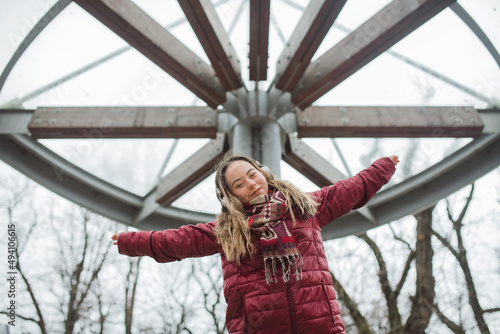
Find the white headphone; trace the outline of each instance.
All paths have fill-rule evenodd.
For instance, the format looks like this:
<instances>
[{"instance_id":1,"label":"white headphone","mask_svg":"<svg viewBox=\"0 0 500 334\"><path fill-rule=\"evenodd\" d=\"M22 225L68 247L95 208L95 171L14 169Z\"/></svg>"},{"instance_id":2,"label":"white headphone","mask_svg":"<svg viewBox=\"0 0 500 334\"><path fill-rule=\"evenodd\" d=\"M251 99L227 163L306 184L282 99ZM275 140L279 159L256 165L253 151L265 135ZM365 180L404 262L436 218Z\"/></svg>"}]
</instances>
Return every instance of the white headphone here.
<instances>
[{"instance_id":1,"label":"white headphone","mask_svg":"<svg viewBox=\"0 0 500 334\"><path fill-rule=\"evenodd\" d=\"M252 159L264 172L266 175L268 180L274 180L274 176L270 168L260 163L259 161Z\"/></svg>"}]
</instances>

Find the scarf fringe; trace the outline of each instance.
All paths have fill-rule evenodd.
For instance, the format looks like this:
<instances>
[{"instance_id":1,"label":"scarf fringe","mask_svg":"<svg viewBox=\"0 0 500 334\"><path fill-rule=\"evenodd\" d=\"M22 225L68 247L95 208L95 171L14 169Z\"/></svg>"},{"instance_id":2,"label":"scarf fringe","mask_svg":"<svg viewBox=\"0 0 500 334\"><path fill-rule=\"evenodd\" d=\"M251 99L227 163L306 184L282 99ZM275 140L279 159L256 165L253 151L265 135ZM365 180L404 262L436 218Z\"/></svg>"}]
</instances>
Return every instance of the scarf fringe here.
<instances>
[{"instance_id":1,"label":"scarf fringe","mask_svg":"<svg viewBox=\"0 0 500 334\"><path fill-rule=\"evenodd\" d=\"M302 257L300 253L296 253L281 257L268 258L264 260L265 269L266 282L269 286L271 282L278 283L276 272L277 272L276 260L279 259L282 269L282 275L284 283L290 280L291 267L295 265L295 274L296 280L302 280L302 269L303 261Z\"/></svg>"}]
</instances>

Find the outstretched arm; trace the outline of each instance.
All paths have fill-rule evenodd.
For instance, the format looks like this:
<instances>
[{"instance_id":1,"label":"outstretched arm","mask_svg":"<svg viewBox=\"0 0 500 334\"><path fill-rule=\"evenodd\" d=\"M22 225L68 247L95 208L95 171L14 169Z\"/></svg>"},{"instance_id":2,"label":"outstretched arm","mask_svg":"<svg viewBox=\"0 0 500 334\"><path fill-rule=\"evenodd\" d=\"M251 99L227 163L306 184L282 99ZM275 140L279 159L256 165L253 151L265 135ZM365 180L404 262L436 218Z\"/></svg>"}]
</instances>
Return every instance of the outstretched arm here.
<instances>
[{"instance_id":1,"label":"outstretched arm","mask_svg":"<svg viewBox=\"0 0 500 334\"><path fill-rule=\"evenodd\" d=\"M220 252L220 247L216 241L216 237L214 232L215 222L205 223L207 224L187 225L183 226L178 229L169 229L162 231L148 231L115 233L111 238L113 240L113 244L118 246L118 250L120 254L131 256L149 256L153 258L158 262L164 262L179 261L185 258L192 257L201 257L215 254Z\"/></svg>"},{"instance_id":2,"label":"outstretched arm","mask_svg":"<svg viewBox=\"0 0 500 334\"><path fill-rule=\"evenodd\" d=\"M314 193L319 203L317 218L321 228L337 218L363 206L373 197L380 188L388 182L394 173L396 165L399 161L398 155L393 155L388 157L376 160L371 166L352 177L344 180L339 181L328 187L325 187Z\"/></svg>"}]
</instances>

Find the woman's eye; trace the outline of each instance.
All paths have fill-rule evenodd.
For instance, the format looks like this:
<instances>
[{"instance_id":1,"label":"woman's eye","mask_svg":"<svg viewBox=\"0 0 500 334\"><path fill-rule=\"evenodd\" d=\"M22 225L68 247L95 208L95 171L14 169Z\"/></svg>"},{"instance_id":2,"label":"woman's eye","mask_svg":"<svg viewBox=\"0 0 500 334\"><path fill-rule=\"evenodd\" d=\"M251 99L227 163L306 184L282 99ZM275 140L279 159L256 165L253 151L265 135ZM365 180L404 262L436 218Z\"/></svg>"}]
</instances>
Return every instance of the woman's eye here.
<instances>
[{"instance_id":1,"label":"woman's eye","mask_svg":"<svg viewBox=\"0 0 500 334\"><path fill-rule=\"evenodd\" d=\"M257 173L253 173L249 176L253 178L256 174Z\"/></svg>"}]
</instances>

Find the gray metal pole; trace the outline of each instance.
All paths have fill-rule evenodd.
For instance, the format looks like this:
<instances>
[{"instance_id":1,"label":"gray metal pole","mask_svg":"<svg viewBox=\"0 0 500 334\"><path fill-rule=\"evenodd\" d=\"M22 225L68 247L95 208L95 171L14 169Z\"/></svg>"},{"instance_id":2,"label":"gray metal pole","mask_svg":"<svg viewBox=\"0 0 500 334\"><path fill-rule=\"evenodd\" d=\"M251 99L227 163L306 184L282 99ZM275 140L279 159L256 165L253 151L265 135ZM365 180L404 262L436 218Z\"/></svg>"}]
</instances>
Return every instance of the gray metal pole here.
<instances>
[{"instance_id":1,"label":"gray metal pole","mask_svg":"<svg viewBox=\"0 0 500 334\"><path fill-rule=\"evenodd\" d=\"M232 150L236 153L242 153L249 156L256 158L253 153L253 136L251 127L247 124L240 122L233 127L232 137L230 141Z\"/></svg>"},{"instance_id":2,"label":"gray metal pole","mask_svg":"<svg viewBox=\"0 0 500 334\"><path fill-rule=\"evenodd\" d=\"M281 178L281 171L280 164L282 157L282 153L281 132L280 127L276 121L270 121L264 125L261 130L260 139L261 155L262 163L270 168L273 173L277 178Z\"/></svg>"}]
</instances>

